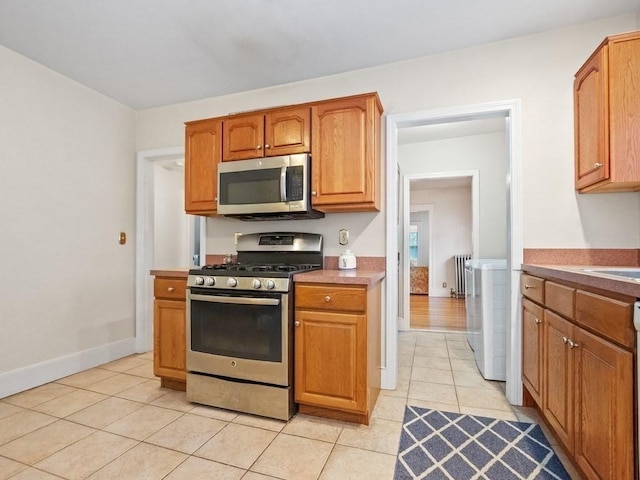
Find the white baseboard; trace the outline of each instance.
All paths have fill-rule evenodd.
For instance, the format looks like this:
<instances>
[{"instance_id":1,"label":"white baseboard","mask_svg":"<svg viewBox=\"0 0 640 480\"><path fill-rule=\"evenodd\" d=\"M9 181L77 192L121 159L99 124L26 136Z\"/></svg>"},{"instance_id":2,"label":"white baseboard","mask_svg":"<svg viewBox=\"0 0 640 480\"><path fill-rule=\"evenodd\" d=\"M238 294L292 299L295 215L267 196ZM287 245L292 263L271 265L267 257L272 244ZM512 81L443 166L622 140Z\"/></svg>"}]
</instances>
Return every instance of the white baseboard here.
<instances>
[{"instance_id":1,"label":"white baseboard","mask_svg":"<svg viewBox=\"0 0 640 480\"><path fill-rule=\"evenodd\" d=\"M67 355L50 360L3 373L0 373L0 399L50 382L81 371L136 353L136 339L132 337L123 340Z\"/></svg>"}]
</instances>

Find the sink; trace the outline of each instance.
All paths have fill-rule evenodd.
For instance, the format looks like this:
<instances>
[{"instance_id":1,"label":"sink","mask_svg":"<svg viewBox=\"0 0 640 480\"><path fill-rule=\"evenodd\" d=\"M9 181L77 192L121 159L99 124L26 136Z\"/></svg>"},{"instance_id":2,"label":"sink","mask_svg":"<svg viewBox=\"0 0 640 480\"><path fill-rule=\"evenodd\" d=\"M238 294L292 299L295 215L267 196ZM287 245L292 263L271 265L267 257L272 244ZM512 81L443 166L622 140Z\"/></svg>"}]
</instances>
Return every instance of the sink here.
<instances>
[{"instance_id":1,"label":"sink","mask_svg":"<svg viewBox=\"0 0 640 480\"><path fill-rule=\"evenodd\" d=\"M598 274L608 275L630 279L640 282L640 268L610 267L612 268L588 268L582 269L586 272Z\"/></svg>"}]
</instances>

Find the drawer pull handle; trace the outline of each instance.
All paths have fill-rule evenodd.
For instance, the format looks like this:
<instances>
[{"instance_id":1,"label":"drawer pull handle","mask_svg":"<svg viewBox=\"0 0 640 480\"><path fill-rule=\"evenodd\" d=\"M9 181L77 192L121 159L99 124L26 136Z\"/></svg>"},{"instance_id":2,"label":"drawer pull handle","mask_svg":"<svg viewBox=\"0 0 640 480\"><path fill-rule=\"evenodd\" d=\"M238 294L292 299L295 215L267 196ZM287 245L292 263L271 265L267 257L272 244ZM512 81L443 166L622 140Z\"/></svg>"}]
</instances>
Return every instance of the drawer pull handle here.
<instances>
[{"instance_id":1,"label":"drawer pull handle","mask_svg":"<svg viewBox=\"0 0 640 480\"><path fill-rule=\"evenodd\" d=\"M527 284L525 284L525 289L534 289L537 287Z\"/></svg>"},{"instance_id":2,"label":"drawer pull handle","mask_svg":"<svg viewBox=\"0 0 640 480\"><path fill-rule=\"evenodd\" d=\"M327 295L324 299L327 303L331 301L331 297Z\"/></svg>"},{"instance_id":3,"label":"drawer pull handle","mask_svg":"<svg viewBox=\"0 0 640 480\"><path fill-rule=\"evenodd\" d=\"M536 318L538 317L534 318L535 323L539 325L540 324L543 322L538 318Z\"/></svg>"},{"instance_id":4,"label":"drawer pull handle","mask_svg":"<svg viewBox=\"0 0 640 480\"><path fill-rule=\"evenodd\" d=\"M172 292L176 289L173 287L169 287L167 288L168 292Z\"/></svg>"}]
</instances>

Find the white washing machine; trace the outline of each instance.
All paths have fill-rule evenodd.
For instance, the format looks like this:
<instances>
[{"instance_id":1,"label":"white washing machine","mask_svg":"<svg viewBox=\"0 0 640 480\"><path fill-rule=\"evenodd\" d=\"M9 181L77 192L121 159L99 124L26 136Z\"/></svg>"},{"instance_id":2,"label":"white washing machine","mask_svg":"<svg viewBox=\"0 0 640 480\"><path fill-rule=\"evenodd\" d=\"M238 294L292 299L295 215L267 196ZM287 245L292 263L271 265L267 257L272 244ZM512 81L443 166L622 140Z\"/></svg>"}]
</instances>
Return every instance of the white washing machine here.
<instances>
[{"instance_id":1,"label":"white washing machine","mask_svg":"<svg viewBox=\"0 0 640 480\"><path fill-rule=\"evenodd\" d=\"M507 309L507 276L505 259L476 259L465 262L465 273L466 289L465 302L467 321L467 340L474 353L476 363L483 377L488 380L506 380Z\"/></svg>"}]
</instances>

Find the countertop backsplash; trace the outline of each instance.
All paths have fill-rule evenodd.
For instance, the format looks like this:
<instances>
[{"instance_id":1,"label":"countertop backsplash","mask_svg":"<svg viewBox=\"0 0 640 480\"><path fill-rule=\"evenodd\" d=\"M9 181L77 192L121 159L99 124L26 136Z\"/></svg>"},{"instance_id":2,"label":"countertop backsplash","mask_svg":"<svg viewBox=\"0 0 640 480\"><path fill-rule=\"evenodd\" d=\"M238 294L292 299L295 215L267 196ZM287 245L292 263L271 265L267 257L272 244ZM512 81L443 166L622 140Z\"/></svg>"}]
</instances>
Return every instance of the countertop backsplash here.
<instances>
[{"instance_id":1,"label":"countertop backsplash","mask_svg":"<svg viewBox=\"0 0 640 480\"><path fill-rule=\"evenodd\" d=\"M631 267L640 266L640 249L559 249L524 249L524 264L557 265L586 265L609 266L627 266Z\"/></svg>"}]
</instances>

